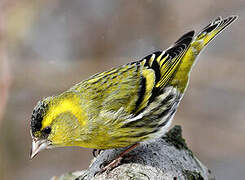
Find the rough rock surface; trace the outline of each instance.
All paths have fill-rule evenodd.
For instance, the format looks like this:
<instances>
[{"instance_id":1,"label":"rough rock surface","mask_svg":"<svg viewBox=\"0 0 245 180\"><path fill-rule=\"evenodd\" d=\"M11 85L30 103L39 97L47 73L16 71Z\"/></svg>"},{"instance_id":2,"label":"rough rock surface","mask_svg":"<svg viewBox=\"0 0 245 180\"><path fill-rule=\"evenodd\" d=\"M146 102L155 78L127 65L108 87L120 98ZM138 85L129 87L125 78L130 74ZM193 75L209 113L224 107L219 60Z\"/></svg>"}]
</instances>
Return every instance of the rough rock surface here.
<instances>
[{"instance_id":1,"label":"rough rock surface","mask_svg":"<svg viewBox=\"0 0 245 180\"><path fill-rule=\"evenodd\" d=\"M108 150L104 151L94 159L90 166L88 170L81 171L70 173L65 174L59 177L53 177L53 180L122 180L183 180L214 180L214 178L210 171L198 160L188 148L181 134L181 126L174 126L165 136L147 144L142 144L126 155L120 165L112 170L108 173L105 172L99 175L93 175L100 170L101 165L109 161L117 156L123 149L116 149Z\"/></svg>"}]
</instances>

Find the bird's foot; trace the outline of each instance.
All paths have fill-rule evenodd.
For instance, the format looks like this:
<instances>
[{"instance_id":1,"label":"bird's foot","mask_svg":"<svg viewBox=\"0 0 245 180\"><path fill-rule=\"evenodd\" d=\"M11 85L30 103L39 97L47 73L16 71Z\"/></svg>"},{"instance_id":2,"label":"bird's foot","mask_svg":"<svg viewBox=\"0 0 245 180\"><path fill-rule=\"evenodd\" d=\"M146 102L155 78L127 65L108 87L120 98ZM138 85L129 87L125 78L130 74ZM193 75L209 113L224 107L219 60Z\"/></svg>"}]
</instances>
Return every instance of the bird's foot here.
<instances>
[{"instance_id":1,"label":"bird's foot","mask_svg":"<svg viewBox=\"0 0 245 180\"><path fill-rule=\"evenodd\" d=\"M99 174L103 174L101 173L106 172L107 175L111 170L115 168L119 165L120 165L121 161L121 160L124 158L120 156L118 157L103 167L101 169L98 173ZM104 165L103 163L102 167Z\"/></svg>"},{"instance_id":2,"label":"bird's foot","mask_svg":"<svg viewBox=\"0 0 245 180\"><path fill-rule=\"evenodd\" d=\"M92 153L94 157L98 157L96 156L100 155L100 153L104 150L100 149L93 149Z\"/></svg>"},{"instance_id":3,"label":"bird's foot","mask_svg":"<svg viewBox=\"0 0 245 180\"><path fill-rule=\"evenodd\" d=\"M102 166L100 171L99 171L94 175L101 174L104 172L108 173L107 174L113 169L117 167L121 162L124 156L127 154L139 145L139 143L137 143L131 146L127 149L120 153L118 157L117 157L112 161L106 165L104 166L105 163L102 164L101 166Z\"/></svg>"}]
</instances>

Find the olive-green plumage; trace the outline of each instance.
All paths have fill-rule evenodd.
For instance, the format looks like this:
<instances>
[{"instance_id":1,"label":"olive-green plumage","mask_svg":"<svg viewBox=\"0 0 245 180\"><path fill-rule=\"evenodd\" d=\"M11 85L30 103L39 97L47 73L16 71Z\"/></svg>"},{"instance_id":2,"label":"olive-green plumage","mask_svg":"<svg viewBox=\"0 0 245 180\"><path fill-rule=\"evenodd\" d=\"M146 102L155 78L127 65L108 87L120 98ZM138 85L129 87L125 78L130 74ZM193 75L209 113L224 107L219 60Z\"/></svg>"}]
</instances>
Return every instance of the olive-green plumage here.
<instances>
[{"instance_id":1,"label":"olive-green plumage","mask_svg":"<svg viewBox=\"0 0 245 180\"><path fill-rule=\"evenodd\" d=\"M49 142L49 146L81 146L90 148L103 149L125 147L140 142L162 136L167 130L175 113L179 103L186 89L189 78L189 74L197 56L201 51L214 37L235 20L238 16L231 16L224 19L220 17L216 19L195 36L193 30L184 35L169 48L164 51L157 51L142 59L95 75L81 82L60 95L47 98L39 102L33 113L31 123L31 134L34 139L45 139Z\"/></svg>"}]
</instances>

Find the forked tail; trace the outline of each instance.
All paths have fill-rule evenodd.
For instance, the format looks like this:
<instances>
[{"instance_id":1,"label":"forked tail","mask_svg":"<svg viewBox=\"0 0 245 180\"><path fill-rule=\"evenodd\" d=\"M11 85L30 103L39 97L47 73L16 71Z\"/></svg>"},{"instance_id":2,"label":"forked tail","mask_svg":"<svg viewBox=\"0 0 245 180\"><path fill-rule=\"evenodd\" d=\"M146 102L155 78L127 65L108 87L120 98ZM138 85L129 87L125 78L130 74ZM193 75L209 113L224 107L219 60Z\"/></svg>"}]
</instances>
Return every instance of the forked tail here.
<instances>
[{"instance_id":1,"label":"forked tail","mask_svg":"<svg viewBox=\"0 0 245 180\"><path fill-rule=\"evenodd\" d=\"M199 45L200 42L200 50L207 45L210 41L227 27L235 21L238 17L239 16L234 15L232 16L230 16L224 19L221 18L223 17L218 17L214 20L201 31L196 37L193 42L193 45L196 41Z\"/></svg>"},{"instance_id":2,"label":"forked tail","mask_svg":"<svg viewBox=\"0 0 245 180\"><path fill-rule=\"evenodd\" d=\"M235 16L230 16L224 19L223 20L220 16L214 20L208 25L199 33L195 36L194 37L188 49L182 59L177 71L172 80L170 83L171 84L178 87L178 90L183 93L186 88L188 82L189 76L189 74L195 62L196 58L200 52L204 49L210 41L226 28L238 18L238 16L233 15Z\"/></svg>"}]
</instances>

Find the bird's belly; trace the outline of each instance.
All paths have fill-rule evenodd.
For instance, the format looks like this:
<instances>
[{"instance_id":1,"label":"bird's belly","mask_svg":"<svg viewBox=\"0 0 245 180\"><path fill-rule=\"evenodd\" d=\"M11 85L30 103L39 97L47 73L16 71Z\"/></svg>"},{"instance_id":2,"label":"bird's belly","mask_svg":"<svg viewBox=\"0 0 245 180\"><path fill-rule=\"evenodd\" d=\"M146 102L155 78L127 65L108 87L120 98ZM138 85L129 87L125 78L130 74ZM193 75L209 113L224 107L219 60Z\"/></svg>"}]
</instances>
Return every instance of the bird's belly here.
<instances>
[{"instance_id":1,"label":"bird's belly","mask_svg":"<svg viewBox=\"0 0 245 180\"><path fill-rule=\"evenodd\" d=\"M119 120L116 118L111 121L107 119L103 119L103 121L98 119L94 120L97 122L90 123L98 125L92 129L93 134L87 135L90 137L89 140L81 142L80 146L91 148L100 149L108 149L124 147L132 145L139 142L148 141L162 136L166 133L169 128L172 119L176 111L182 96L175 87L167 87L162 94L157 97L154 102L150 103L147 108L138 115L129 119ZM117 119L118 121L114 120Z\"/></svg>"},{"instance_id":2,"label":"bird's belly","mask_svg":"<svg viewBox=\"0 0 245 180\"><path fill-rule=\"evenodd\" d=\"M111 137L107 136L109 137L101 136L103 137L94 137L94 139L90 141L79 141L73 142L69 144L66 144L66 146L78 146L87 148L100 149L110 149L126 147L134 144L138 142L142 141L142 138L130 138L118 137L117 138Z\"/></svg>"}]
</instances>

